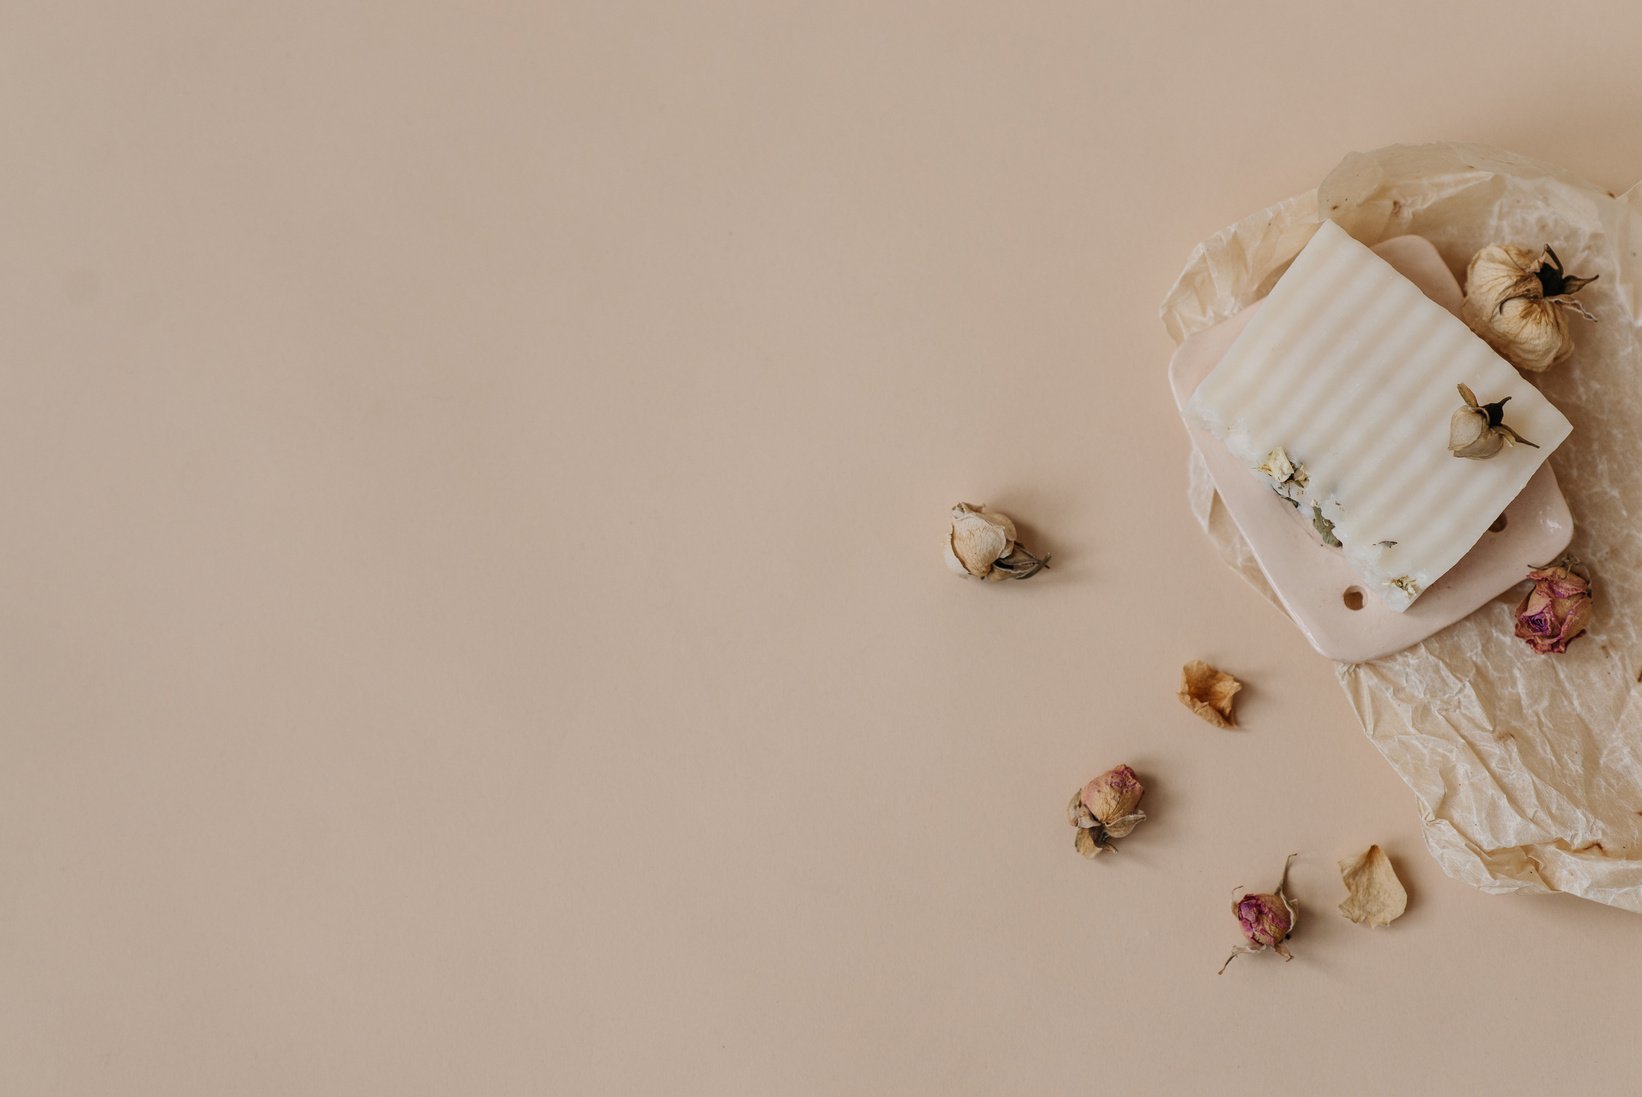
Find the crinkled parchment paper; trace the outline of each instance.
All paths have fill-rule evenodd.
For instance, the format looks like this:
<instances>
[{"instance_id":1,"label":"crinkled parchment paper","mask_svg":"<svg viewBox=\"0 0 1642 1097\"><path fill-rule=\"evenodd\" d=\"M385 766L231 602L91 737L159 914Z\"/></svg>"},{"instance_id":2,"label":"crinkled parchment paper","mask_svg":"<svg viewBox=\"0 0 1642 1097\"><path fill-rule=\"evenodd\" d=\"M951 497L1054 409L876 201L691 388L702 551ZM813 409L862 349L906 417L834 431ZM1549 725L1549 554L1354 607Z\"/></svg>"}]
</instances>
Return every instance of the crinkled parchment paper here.
<instances>
[{"instance_id":1,"label":"crinkled parchment paper","mask_svg":"<svg viewBox=\"0 0 1642 1097\"><path fill-rule=\"evenodd\" d=\"M1252 215L1199 244L1162 307L1163 322L1176 342L1225 318L1263 295L1326 216L1367 244L1411 232L1431 239L1462 283L1469 258L1486 243L1552 244L1572 272L1601 275L1582 295L1601 323L1574 321L1577 347L1571 358L1532 378L1574 425L1573 435L1550 458L1575 518L1572 551L1591 566L1596 580L1597 621L1564 655L1537 655L1513 635L1513 613L1527 583L1411 649L1372 662L1337 666L1338 677L1368 736L1419 798L1429 848L1447 874L1488 891L1560 891L1642 913L1642 650L1636 627L1642 589L1642 358L1637 329L1642 303L1642 182L1621 197L1521 156L1476 145L1439 144L1352 154L1314 190ZM1188 492L1192 509L1228 564L1276 602L1194 451Z\"/></svg>"}]
</instances>

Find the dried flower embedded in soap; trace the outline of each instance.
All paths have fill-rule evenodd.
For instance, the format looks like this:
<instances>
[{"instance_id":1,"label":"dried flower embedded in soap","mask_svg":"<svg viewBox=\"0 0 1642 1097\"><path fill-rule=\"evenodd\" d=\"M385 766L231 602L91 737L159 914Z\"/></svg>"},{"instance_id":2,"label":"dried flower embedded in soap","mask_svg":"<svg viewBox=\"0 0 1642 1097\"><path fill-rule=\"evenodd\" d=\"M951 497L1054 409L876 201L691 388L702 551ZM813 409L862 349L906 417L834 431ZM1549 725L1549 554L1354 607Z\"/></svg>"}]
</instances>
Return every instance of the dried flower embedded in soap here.
<instances>
[{"instance_id":1,"label":"dried flower embedded in soap","mask_svg":"<svg viewBox=\"0 0 1642 1097\"><path fill-rule=\"evenodd\" d=\"M1401 591L1411 599L1419 594L1422 589L1417 581L1412 576L1400 575L1386 581L1388 585Z\"/></svg>"},{"instance_id":2,"label":"dried flower embedded in soap","mask_svg":"<svg viewBox=\"0 0 1642 1097\"><path fill-rule=\"evenodd\" d=\"M1587 630L1593 615L1591 578L1574 558L1566 555L1551 563L1534 568L1526 577L1535 584L1516 611L1515 635L1527 641L1534 651L1544 654L1565 652L1570 642Z\"/></svg>"},{"instance_id":3,"label":"dried flower embedded in soap","mask_svg":"<svg viewBox=\"0 0 1642 1097\"><path fill-rule=\"evenodd\" d=\"M1292 462L1284 447L1277 447L1268 453L1265 459L1255 470L1270 478L1274 491L1297 509L1304 497L1309 480L1309 476L1303 465Z\"/></svg>"},{"instance_id":4,"label":"dried flower embedded in soap","mask_svg":"<svg viewBox=\"0 0 1642 1097\"><path fill-rule=\"evenodd\" d=\"M989 510L983 505L961 503L951 507L951 525L946 550L947 565L959 575L989 580L1026 579L1049 567L1049 556L1038 557L1018 543L1016 527L1008 516Z\"/></svg>"},{"instance_id":5,"label":"dried flower embedded in soap","mask_svg":"<svg viewBox=\"0 0 1642 1097\"><path fill-rule=\"evenodd\" d=\"M1373 927L1384 926L1403 914L1407 904L1407 894L1384 851L1376 844L1360 855L1339 862L1340 872L1348 893L1346 900L1339 904L1340 911L1353 922Z\"/></svg>"},{"instance_id":6,"label":"dried flower embedded in soap","mask_svg":"<svg viewBox=\"0 0 1642 1097\"><path fill-rule=\"evenodd\" d=\"M1105 851L1116 851L1109 839L1126 837L1147 816L1137 807L1145 791L1132 768L1125 764L1101 774L1075 793L1067 809L1068 822L1077 828L1074 846L1084 857L1093 858Z\"/></svg>"},{"instance_id":7,"label":"dried flower embedded in soap","mask_svg":"<svg viewBox=\"0 0 1642 1097\"><path fill-rule=\"evenodd\" d=\"M1450 451L1453 456L1478 460L1492 458L1508 445L1522 444L1535 448L1539 447L1521 436L1503 422L1503 407L1512 397L1488 404L1479 403L1473 391L1463 383L1456 386L1465 405L1453 413L1450 423Z\"/></svg>"},{"instance_id":8,"label":"dried flower embedded in soap","mask_svg":"<svg viewBox=\"0 0 1642 1097\"><path fill-rule=\"evenodd\" d=\"M1293 958L1286 945L1297 924L1297 905L1286 897L1286 881L1288 869L1295 855L1291 854L1286 861L1278 886L1272 893L1247 893L1234 902L1232 909L1246 942L1233 950L1217 974L1222 973L1237 955L1262 952L1269 948L1288 961Z\"/></svg>"},{"instance_id":9,"label":"dried flower embedded in soap","mask_svg":"<svg viewBox=\"0 0 1642 1097\"><path fill-rule=\"evenodd\" d=\"M1548 245L1537 255L1530 249L1506 245L1491 245L1478 252L1469 265L1462 316L1469 327L1502 356L1523 371L1540 372L1569 355L1574 343L1566 313L1573 312L1593 322L1597 319L1573 294L1597 279L1567 275L1555 251Z\"/></svg>"},{"instance_id":10,"label":"dried flower embedded in soap","mask_svg":"<svg viewBox=\"0 0 1642 1097\"><path fill-rule=\"evenodd\" d=\"M1194 660L1183 667L1182 682L1177 695L1180 701L1207 722L1222 728L1236 727L1233 711L1233 699L1243 686L1237 679L1199 660Z\"/></svg>"},{"instance_id":11,"label":"dried flower embedded in soap","mask_svg":"<svg viewBox=\"0 0 1642 1097\"><path fill-rule=\"evenodd\" d=\"M1325 517L1319 504L1314 503L1312 525L1321 537L1325 545L1331 547L1342 547L1342 543L1334 532L1334 523Z\"/></svg>"}]
</instances>

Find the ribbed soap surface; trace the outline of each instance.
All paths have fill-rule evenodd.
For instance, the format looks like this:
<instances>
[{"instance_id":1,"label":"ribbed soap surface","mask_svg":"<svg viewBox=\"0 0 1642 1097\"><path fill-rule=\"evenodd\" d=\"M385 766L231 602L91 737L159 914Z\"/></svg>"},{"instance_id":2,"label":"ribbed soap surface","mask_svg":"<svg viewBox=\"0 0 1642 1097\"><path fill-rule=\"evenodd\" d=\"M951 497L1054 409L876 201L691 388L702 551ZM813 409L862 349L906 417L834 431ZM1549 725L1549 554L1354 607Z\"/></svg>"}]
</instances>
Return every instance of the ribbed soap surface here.
<instances>
[{"instance_id":1,"label":"ribbed soap surface","mask_svg":"<svg viewBox=\"0 0 1642 1097\"><path fill-rule=\"evenodd\" d=\"M1196 392L1187 408L1255 474L1270 452L1280 446L1309 477L1300 514L1308 522L1317 503L1367 589L1395 609L1404 610L1473 546L1571 430L1568 420L1510 365L1450 313L1333 222L1323 222L1225 356ZM1455 458L1448 450L1450 417L1463 403L1456 386L1467 384L1484 404L1509 397L1504 422L1540 448L1510 446L1486 461ZM1273 505L1289 505L1273 493Z\"/></svg>"}]
</instances>

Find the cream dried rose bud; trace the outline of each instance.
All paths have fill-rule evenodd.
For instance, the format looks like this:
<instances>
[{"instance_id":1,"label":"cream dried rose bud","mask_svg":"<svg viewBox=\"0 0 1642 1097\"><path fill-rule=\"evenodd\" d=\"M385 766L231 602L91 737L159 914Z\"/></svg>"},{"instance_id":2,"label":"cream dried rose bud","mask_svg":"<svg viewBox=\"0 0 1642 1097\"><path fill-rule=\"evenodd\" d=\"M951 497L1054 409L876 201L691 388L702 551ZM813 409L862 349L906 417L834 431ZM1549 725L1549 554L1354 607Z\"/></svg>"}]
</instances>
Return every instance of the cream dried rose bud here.
<instances>
[{"instance_id":1,"label":"cream dried rose bud","mask_svg":"<svg viewBox=\"0 0 1642 1097\"><path fill-rule=\"evenodd\" d=\"M1125 763L1093 779L1075 794L1068 807L1068 822L1078 828L1074 846L1086 857L1092 858L1105 851L1116 851L1108 839L1126 837L1147 817L1138 807L1145 790L1133 769Z\"/></svg>"},{"instance_id":2,"label":"cream dried rose bud","mask_svg":"<svg viewBox=\"0 0 1642 1097\"><path fill-rule=\"evenodd\" d=\"M1289 866L1295 855L1291 854L1285 862L1282 877L1273 893L1246 893L1234 902L1232 909L1247 943L1234 949L1220 969L1221 974L1237 955L1264 951L1269 948L1287 961L1293 958L1286 945L1297 924L1297 905L1286 896L1286 879Z\"/></svg>"},{"instance_id":3,"label":"cream dried rose bud","mask_svg":"<svg viewBox=\"0 0 1642 1097\"><path fill-rule=\"evenodd\" d=\"M1015 525L1008 516L988 509L983 505L961 503L951 507L951 525L946 550L947 565L959 575L991 580L1028 578L1049 566L1049 556L1039 558L1018 543Z\"/></svg>"},{"instance_id":4,"label":"cream dried rose bud","mask_svg":"<svg viewBox=\"0 0 1642 1097\"><path fill-rule=\"evenodd\" d=\"M1467 325L1513 365L1530 372L1541 372L1571 353L1574 343L1566 313L1573 312L1593 322L1597 318L1573 295L1598 277L1583 278L1567 275L1558 256L1548 244L1537 254L1530 249L1506 245L1491 245L1478 252L1469 265L1462 315Z\"/></svg>"},{"instance_id":5,"label":"cream dried rose bud","mask_svg":"<svg viewBox=\"0 0 1642 1097\"><path fill-rule=\"evenodd\" d=\"M1463 383L1456 386L1465 406L1456 410L1451 417L1449 446L1452 456L1478 460L1492 458L1506 446L1520 444L1535 448L1539 447L1521 436L1503 422L1504 405L1510 400L1509 396L1494 403L1480 404L1472 390Z\"/></svg>"}]
</instances>

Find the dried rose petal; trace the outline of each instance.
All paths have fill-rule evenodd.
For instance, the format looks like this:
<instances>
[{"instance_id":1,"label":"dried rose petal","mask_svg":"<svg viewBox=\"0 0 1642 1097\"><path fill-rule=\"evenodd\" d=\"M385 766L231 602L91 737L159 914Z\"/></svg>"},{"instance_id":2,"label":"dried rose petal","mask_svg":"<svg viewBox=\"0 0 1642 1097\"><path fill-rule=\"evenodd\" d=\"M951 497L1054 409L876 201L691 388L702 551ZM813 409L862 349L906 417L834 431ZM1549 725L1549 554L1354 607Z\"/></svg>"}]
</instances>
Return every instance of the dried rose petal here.
<instances>
[{"instance_id":1,"label":"dried rose petal","mask_svg":"<svg viewBox=\"0 0 1642 1097\"><path fill-rule=\"evenodd\" d=\"M1377 843L1359 856L1338 862L1342 877L1348 892L1347 899L1338 905L1341 912L1353 922L1370 926L1385 926L1404 913L1407 903L1407 892L1396 875L1389 859Z\"/></svg>"},{"instance_id":2,"label":"dried rose petal","mask_svg":"<svg viewBox=\"0 0 1642 1097\"><path fill-rule=\"evenodd\" d=\"M1195 660L1183 666L1182 681L1178 694L1180 701L1206 721L1220 728L1237 727L1233 713L1233 697L1243 686L1237 679L1199 660Z\"/></svg>"},{"instance_id":3,"label":"dried rose petal","mask_svg":"<svg viewBox=\"0 0 1642 1097\"><path fill-rule=\"evenodd\" d=\"M1079 829L1075 837L1074 845L1078 852L1086 858L1092 859L1108 849L1115 851L1115 847L1102 843L1096 835L1096 831L1087 829Z\"/></svg>"}]
</instances>

